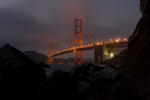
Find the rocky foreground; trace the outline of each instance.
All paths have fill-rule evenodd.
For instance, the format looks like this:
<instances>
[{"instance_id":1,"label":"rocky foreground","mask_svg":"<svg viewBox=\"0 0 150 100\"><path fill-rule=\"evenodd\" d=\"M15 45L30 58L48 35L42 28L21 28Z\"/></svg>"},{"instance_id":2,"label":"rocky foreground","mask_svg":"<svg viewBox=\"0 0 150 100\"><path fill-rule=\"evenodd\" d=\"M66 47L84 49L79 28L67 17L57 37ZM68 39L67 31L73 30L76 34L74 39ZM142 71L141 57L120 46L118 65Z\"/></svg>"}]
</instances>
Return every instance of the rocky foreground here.
<instances>
[{"instance_id":1,"label":"rocky foreground","mask_svg":"<svg viewBox=\"0 0 150 100\"><path fill-rule=\"evenodd\" d=\"M81 66L75 67L72 71L68 72L67 71L57 70L47 76L44 70L44 68L49 66L42 64L37 64L18 50L8 44L6 45L0 49L0 88L1 96L5 96L5 98L10 96L14 98L24 97L27 98L33 97L34 98L49 98L52 100L65 99L70 100L100 100L98 99L105 100L106 98L110 98L115 94L111 94L120 86L120 81L122 77L122 74L119 68L117 68L114 66L110 66L106 68L93 65L94 64L85 64Z\"/></svg>"},{"instance_id":2,"label":"rocky foreground","mask_svg":"<svg viewBox=\"0 0 150 100\"><path fill-rule=\"evenodd\" d=\"M118 56L113 59L113 60L105 62L108 66L106 67L99 67L92 64L87 64L80 66L76 68L70 72L66 72L61 70L58 70L47 76L46 75L44 69L48 65L42 64L37 64L18 50L13 47L9 45L6 45L0 49L0 92L1 97L23 98L48 98L52 100L65 99L70 100L135 100L150 100L150 45L149 47L150 41L150 0L140 0L141 11L143 15L138 24L134 33L130 38L127 50L123 52ZM120 67L113 66L111 65L119 65Z\"/></svg>"},{"instance_id":3,"label":"rocky foreground","mask_svg":"<svg viewBox=\"0 0 150 100\"><path fill-rule=\"evenodd\" d=\"M124 81L122 84L122 89L125 91L120 95L124 97L125 97L124 93L125 95L126 93L126 98L127 96L126 100L130 100L132 95L133 98L135 97L142 100L150 100L150 51L150 45L149 47L150 41L150 0L140 0L140 6L142 14L142 17L138 23L138 24L135 31L131 37L128 45L128 49L127 51L129 58L124 66L124 72L125 74Z\"/></svg>"},{"instance_id":4,"label":"rocky foreground","mask_svg":"<svg viewBox=\"0 0 150 100\"><path fill-rule=\"evenodd\" d=\"M37 64L30 59L21 52L8 44L6 45L0 49L0 95L6 97L10 97L8 96L14 97L18 97L31 96L35 95L36 90L37 88L45 78L46 76L44 70L42 70L42 67L45 67L41 64Z\"/></svg>"}]
</instances>

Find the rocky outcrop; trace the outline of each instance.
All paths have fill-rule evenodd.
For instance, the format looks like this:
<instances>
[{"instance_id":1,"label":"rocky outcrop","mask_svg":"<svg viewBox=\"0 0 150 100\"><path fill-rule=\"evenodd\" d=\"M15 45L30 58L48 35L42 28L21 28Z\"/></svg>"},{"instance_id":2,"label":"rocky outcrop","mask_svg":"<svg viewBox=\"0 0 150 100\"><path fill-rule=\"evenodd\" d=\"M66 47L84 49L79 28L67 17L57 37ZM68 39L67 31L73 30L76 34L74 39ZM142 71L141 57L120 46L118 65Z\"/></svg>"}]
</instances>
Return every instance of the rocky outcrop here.
<instances>
[{"instance_id":1,"label":"rocky outcrop","mask_svg":"<svg viewBox=\"0 0 150 100\"><path fill-rule=\"evenodd\" d=\"M45 74L41 67L42 66L37 64L31 60L21 52L8 44L6 45L0 49L0 90L2 94L3 92L3 96L6 95L14 97L25 96L34 96L35 94L36 89L41 82L45 77ZM7 92L4 92L5 91Z\"/></svg>"},{"instance_id":2,"label":"rocky outcrop","mask_svg":"<svg viewBox=\"0 0 150 100\"><path fill-rule=\"evenodd\" d=\"M92 65L87 65L85 64L78 68L77 68L73 74L73 82L77 84L75 85L77 90L76 93L76 99L74 100L107 100L109 97L109 100L112 96L114 91L120 86L119 84L122 77L120 76L122 76L120 71L119 68L114 67L110 66L106 67L101 67L95 66L91 64Z\"/></svg>"},{"instance_id":3,"label":"rocky outcrop","mask_svg":"<svg viewBox=\"0 0 150 100\"><path fill-rule=\"evenodd\" d=\"M119 69L119 68L108 66L107 68L103 67L94 66L93 64L85 64L75 69L73 69L75 70L71 73L59 70L58 70L54 72L50 75L47 78L43 83L39 89L39 94L37 95L43 98L48 97L54 98L51 100L57 100L61 99L70 100L107 100L107 98L111 98L112 97L112 93L121 85L119 85L121 78L121 73Z\"/></svg>"},{"instance_id":4,"label":"rocky outcrop","mask_svg":"<svg viewBox=\"0 0 150 100\"><path fill-rule=\"evenodd\" d=\"M142 13L142 17L138 23L135 31L131 37L130 38L128 46L128 55L130 56L128 62L126 62L125 67L125 78L122 87L121 91L123 91L123 92L121 96L121 99L130 100L136 99L141 100L149 100L150 98L150 51L150 45L149 47L150 41L150 0L140 0L141 11ZM123 95L127 98L122 98L123 96L122 95Z\"/></svg>"},{"instance_id":5,"label":"rocky outcrop","mask_svg":"<svg viewBox=\"0 0 150 100\"><path fill-rule=\"evenodd\" d=\"M73 98L73 94L75 93L73 93L75 90L73 86L73 84L71 78L71 74L68 72L63 71L59 70L56 71L52 73L52 74L48 76L46 80L42 83L39 89L39 91L38 96L42 98L50 98L52 100L61 100L59 99L68 100L72 100Z\"/></svg>"},{"instance_id":6,"label":"rocky outcrop","mask_svg":"<svg viewBox=\"0 0 150 100\"><path fill-rule=\"evenodd\" d=\"M149 4L150 6L150 1L148 0L140 0L140 8L143 16L150 16L149 10L150 12L150 8Z\"/></svg>"}]
</instances>

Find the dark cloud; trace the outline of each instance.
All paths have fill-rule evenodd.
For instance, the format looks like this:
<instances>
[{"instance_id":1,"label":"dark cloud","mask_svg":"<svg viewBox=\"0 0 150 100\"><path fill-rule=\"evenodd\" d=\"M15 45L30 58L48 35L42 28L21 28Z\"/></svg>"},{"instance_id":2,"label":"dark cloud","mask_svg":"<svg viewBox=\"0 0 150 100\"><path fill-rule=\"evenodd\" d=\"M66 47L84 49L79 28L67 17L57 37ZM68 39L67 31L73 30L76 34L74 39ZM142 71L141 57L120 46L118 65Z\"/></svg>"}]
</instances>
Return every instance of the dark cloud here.
<instances>
[{"instance_id":1,"label":"dark cloud","mask_svg":"<svg viewBox=\"0 0 150 100\"><path fill-rule=\"evenodd\" d=\"M74 20L75 16L82 16L83 18L84 43L88 43L93 42L100 40L106 40L112 37L116 37L121 36L126 33L127 36L130 36L134 30L136 24L140 16L139 8L139 4L138 0L12 0L1 0L0 3L0 46L8 42L19 48L23 50L34 49L46 53L48 52L50 41L53 40L55 45L56 50L70 47L73 45L74 27Z\"/></svg>"}]
</instances>

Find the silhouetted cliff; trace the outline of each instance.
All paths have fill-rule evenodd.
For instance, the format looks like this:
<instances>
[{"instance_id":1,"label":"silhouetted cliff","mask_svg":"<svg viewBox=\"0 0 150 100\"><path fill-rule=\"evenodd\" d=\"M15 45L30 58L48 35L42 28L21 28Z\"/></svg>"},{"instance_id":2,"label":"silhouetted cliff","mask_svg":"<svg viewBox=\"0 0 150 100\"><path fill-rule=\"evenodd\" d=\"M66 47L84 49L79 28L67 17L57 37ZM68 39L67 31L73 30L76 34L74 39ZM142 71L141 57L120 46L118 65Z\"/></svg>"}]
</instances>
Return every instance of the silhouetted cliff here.
<instances>
[{"instance_id":1,"label":"silhouetted cliff","mask_svg":"<svg viewBox=\"0 0 150 100\"><path fill-rule=\"evenodd\" d=\"M14 97L25 96L31 96L35 95L35 93L36 89L41 82L41 81L45 79L45 74L40 65L37 64L31 60L26 56L18 50L8 44L6 45L0 49L0 85L1 89L0 90L3 96L5 95Z\"/></svg>"},{"instance_id":2,"label":"silhouetted cliff","mask_svg":"<svg viewBox=\"0 0 150 100\"><path fill-rule=\"evenodd\" d=\"M140 4L142 15L142 17L138 23L135 31L131 37L130 36L128 47L128 54L129 58L125 65L124 66L125 69L124 70L125 76L121 91L123 92L120 97L121 98L127 100L131 100L135 99L142 100L149 100L150 98L150 45L149 47L150 41L150 0L140 0ZM126 97L124 98L121 97Z\"/></svg>"}]
</instances>

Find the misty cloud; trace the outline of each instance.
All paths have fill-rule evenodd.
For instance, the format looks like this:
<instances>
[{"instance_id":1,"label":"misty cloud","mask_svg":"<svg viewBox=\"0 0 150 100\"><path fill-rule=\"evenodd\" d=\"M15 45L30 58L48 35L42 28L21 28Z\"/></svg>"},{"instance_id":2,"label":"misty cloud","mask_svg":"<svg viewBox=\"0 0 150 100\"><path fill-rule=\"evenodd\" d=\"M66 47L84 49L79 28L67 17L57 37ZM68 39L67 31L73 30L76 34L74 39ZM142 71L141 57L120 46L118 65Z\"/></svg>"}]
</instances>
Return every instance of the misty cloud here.
<instances>
[{"instance_id":1,"label":"misty cloud","mask_svg":"<svg viewBox=\"0 0 150 100\"><path fill-rule=\"evenodd\" d=\"M106 40L112 37L118 36L122 36L125 32L127 36L130 36L134 30L136 24L141 15L139 11L139 4L137 0L111 0L113 1L107 0L12 0L1 0L0 3L0 46L8 42L22 50L34 49L42 52L46 53L49 48L50 40L54 40L55 48L56 50L65 48L73 46L74 26L74 20L75 16L82 16L83 19L84 43L88 43L93 42L99 40Z\"/></svg>"}]
</instances>

